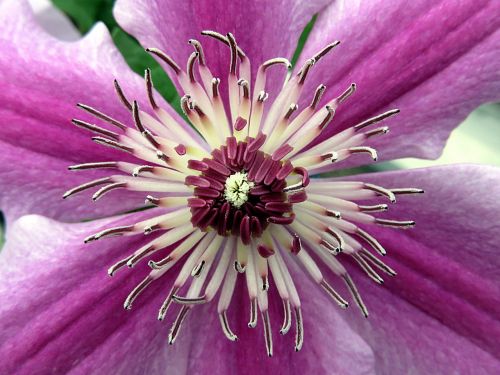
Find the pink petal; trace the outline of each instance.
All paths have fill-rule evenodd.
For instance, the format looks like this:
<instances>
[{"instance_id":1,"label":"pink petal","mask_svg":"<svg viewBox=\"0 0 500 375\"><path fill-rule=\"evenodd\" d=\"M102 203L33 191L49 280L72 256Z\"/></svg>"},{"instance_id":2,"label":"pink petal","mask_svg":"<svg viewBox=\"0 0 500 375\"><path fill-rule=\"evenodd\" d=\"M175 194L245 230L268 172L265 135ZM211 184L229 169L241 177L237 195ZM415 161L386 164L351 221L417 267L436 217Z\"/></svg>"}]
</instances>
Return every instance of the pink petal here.
<instances>
[{"instance_id":1,"label":"pink petal","mask_svg":"<svg viewBox=\"0 0 500 375\"><path fill-rule=\"evenodd\" d=\"M93 106L131 125L131 116L114 94L113 81L115 77L119 79L126 94L145 103L146 89L143 80L130 70L115 47L104 24L97 25L87 36L77 42L62 42L50 36L37 25L27 1L5 0L0 5L1 42L0 65L0 161L2 165L1 175L0 200L2 210L7 211L9 220L14 220L18 214L31 212L44 214L64 220L73 220L79 218L117 212L116 205L117 201L107 200L108 204L100 204L108 211L82 204L82 200L76 199L61 205L61 196L64 191L89 179L93 176L67 172L66 166L82 162L123 160L126 155L105 147L97 145L90 140L91 134L72 125L70 121L73 117L94 122L94 119L75 107L80 102ZM119 210L129 209L142 204L142 200L126 200L129 196L118 193L114 195L126 203ZM164 107L178 118L165 103L161 102ZM95 177L102 176L96 172Z\"/></svg>"},{"instance_id":2,"label":"pink petal","mask_svg":"<svg viewBox=\"0 0 500 375\"><path fill-rule=\"evenodd\" d=\"M398 201L383 217L399 219L413 219L417 222L415 229L404 231L366 227L387 249L388 255L384 260L399 273L396 277L387 279L383 287L371 285L364 275L354 275L371 314L368 321L349 315L349 321L360 335L369 343L377 357L376 367L383 373L429 373L438 374L461 373L496 373L499 367L500 306L498 239L500 228L498 217L498 197L500 193L500 169L486 166L456 165L452 166L356 176L357 179L391 188L411 186L425 189L425 195L416 197L398 196Z\"/></svg>"},{"instance_id":3,"label":"pink petal","mask_svg":"<svg viewBox=\"0 0 500 375\"><path fill-rule=\"evenodd\" d=\"M133 237L108 239L84 245L83 238L106 227L128 224L134 221L132 216L80 224L64 224L31 214L23 217L14 224L0 263L0 358L0 373L47 373L103 374L116 373L139 374L159 374L168 371L174 373L287 373L296 374L333 372L337 373L364 374L373 372L373 354L368 346L342 319L344 312L340 311L294 266L294 272L303 297L305 340L303 350L297 354L293 348L293 328L287 336L278 335L281 319L281 302L277 298L270 304L273 320L272 325L275 344L275 356L271 359L266 356L261 323L254 330L247 328L248 308L246 291L241 283L236 291L229 315L233 328L241 339L237 343L229 342L222 333L216 313L216 303L194 308L182 328L181 334L173 346L167 344L169 324L156 321L157 311L169 289L172 278L165 276L151 285L136 301L131 311L124 311L122 305L127 293L144 277L148 267L145 263L137 265L133 270L121 270L111 279L106 273L106 269L142 243ZM144 217L150 215L149 211L139 215Z\"/></svg>"},{"instance_id":4,"label":"pink petal","mask_svg":"<svg viewBox=\"0 0 500 375\"><path fill-rule=\"evenodd\" d=\"M256 1L241 1L205 0L201 1L117 0L114 11L115 17L123 28L138 39L143 46L161 48L183 66L194 49L187 43L190 38L198 39L203 43L208 65L214 74L223 80L227 79L229 58L227 47L200 35L201 30L212 30L225 34L229 32L234 34L239 45L251 60L254 74L259 64L268 59L280 56L291 58L301 32L312 16L326 5L331 0L316 0L304 2L298 0Z\"/></svg>"},{"instance_id":5,"label":"pink petal","mask_svg":"<svg viewBox=\"0 0 500 375\"><path fill-rule=\"evenodd\" d=\"M481 1L441 2L422 0L407 2L360 1L335 1L320 15L300 59L307 59L326 44L338 38L343 43L313 69L309 82L311 91L321 82L327 85L326 99L337 96L353 82L357 83L359 89L345 104L341 105L331 126L324 136L353 125L367 118L392 108L399 108L402 114L386 123L392 127L389 134L373 140L372 145L377 147L382 160L411 156L430 158L438 158L450 133L471 111L484 102L500 100L500 3L496 1Z\"/></svg>"},{"instance_id":6,"label":"pink petal","mask_svg":"<svg viewBox=\"0 0 500 375\"><path fill-rule=\"evenodd\" d=\"M8 143L0 142L0 158L2 165L0 172L0 207L5 216L7 224L7 232L10 228L10 224L27 212L45 215L67 221L79 221L89 218L94 218L122 212L131 209L140 207L144 205L144 194L142 193L119 190L103 197L98 203L91 200L92 193L84 192L64 200L62 198L64 191L94 179L103 177L104 173L87 171L81 172L71 172L67 169L69 162L64 160L17 147Z\"/></svg>"}]
</instances>

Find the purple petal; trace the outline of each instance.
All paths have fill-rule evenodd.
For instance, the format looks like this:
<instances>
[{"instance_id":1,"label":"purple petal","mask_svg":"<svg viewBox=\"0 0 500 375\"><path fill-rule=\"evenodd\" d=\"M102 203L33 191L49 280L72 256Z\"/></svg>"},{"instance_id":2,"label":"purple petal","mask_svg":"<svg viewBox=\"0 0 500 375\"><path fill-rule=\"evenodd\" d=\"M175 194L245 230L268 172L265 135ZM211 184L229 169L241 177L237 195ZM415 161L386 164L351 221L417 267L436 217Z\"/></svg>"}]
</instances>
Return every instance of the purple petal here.
<instances>
[{"instance_id":1,"label":"purple petal","mask_svg":"<svg viewBox=\"0 0 500 375\"><path fill-rule=\"evenodd\" d=\"M123 28L138 39L143 46L161 48L178 62L182 67L194 49L187 43L190 38L199 39L201 30L212 30L225 34L229 32L234 34L239 45L251 60L254 74L259 64L268 59L280 56L291 58L300 34L307 23L315 13L322 9L331 0L316 0L304 2L298 0L256 1L241 1L205 0L201 1L117 0L114 11L115 17ZM228 73L228 48L203 36L202 40L208 64L214 75L225 80Z\"/></svg>"},{"instance_id":2,"label":"purple petal","mask_svg":"<svg viewBox=\"0 0 500 375\"><path fill-rule=\"evenodd\" d=\"M438 157L450 133L471 111L484 102L500 100L500 4L495 1L481 1L439 2L424 0L401 2L364 1L360 2L336 1L320 15L301 57L307 59L326 44L338 38L343 43L329 56L315 66L309 79L310 91L323 81L328 88L324 98L337 96L353 82L358 83L358 90L345 104L341 105L329 130L324 133L325 137L388 109L401 108L400 116L387 122L391 127L391 133L378 138L371 143L379 149L381 158L388 159L410 156L433 158Z\"/></svg>"},{"instance_id":3,"label":"purple petal","mask_svg":"<svg viewBox=\"0 0 500 375\"><path fill-rule=\"evenodd\" d=\"M423 188L425 192L424 196L412 197L398 196L398 201L384 217L398 219L413 219L417 222L415 229L404 231L366 227L387 249L388 255L385 260L399 275L387 280L383 287L374 286L361 274L355 276L371 314L368 323L349 314L349 321L372 348L377 358L376 367L383 373L496 373L500 365L498 355L500 348L497 338L500 334L500 294L499 279L500 261L497 253L500 228L498 209L498 197L500 193L500 169L486 166L456 165L453 166L355 176L361 180L392 188L409 186Z\"/></svg>"},{"instance_id":4,"label":"purple petal","mask_svg":"<svg viewBox=\"0 0 500 375\"><path fill-rule=\"evenodd\" d=\"M91 121L95 120L76 107L76 103L81 102L92 106L131 125L131 116L114 93L113 78L119 79L126 94L145 103L146 89L143 80L130 70L115 47L104 25L98 25L85 37L76 43L62 42L50 36L37 25L27 1L6 0L1 3L0 10L1 31L0 76L1 85L0 97L0 160L2 164L0 197L3 210L7 210L8 220L14 220L18 214L31 212L44 214L64 220L72 220L88 216L93 212L95 217L102 214L105 210L90 207L82 208L82 200L76 199L60 205L61 196L64 191L92 177L67 172L65 166L82 162L123 160L127 155L93 143L90 139L91 134L72 125L70 121L73 117ZM125 204L120 210L136 207L143 202L135 200L127 204L127 195L116 193ZM107 214L116 212L115 201L108 199ZM174 113L166 104L160 101L169 112Z\"/></svg>"},{"instance_id":5,"label":"purple petal","mask_svg":"<svg viewBox=\"0 0 500 375\"><path fill-rule=\"evenodd\" d=\"M106 268L142 244L132 236L102 240L86 245L82 243L83 238L111 225L118 226L134 222L131 217L76 224L63 224L39 216L31 215L22 217L13 226L10 239L1 254L0 271L0 348L0 373L44 373L107 374L111 373L150 374L164 373L167 367L172 373L289 373L296 374L333 372L337 373L364 374L373 372L373 353L364 342L342 319L343 311L339 311L302 272L294 267L294 275L303 297L304 328L306 334L303 350L297 354L293 349L293 328L287 336L278 335L282 317L281 302L275 298L271 300L272 326L275 343L275 356L271 359L266 356L261 323L254 330L247 328L248 308L246 291L242 284L238 284L229 313L232 326L241 339L236 343L228 341L221 331L216 312L216 302L193 309L183 326L179 337L173 346L167 345L168 323L156 321L157 311L169 289L172 278L165 276L151 285L136 301L131 311L124 311L122 305L127 294L147 273L145 264L139 264L132 270L120 270L112 279L106 275ZM148 216L151 212L143 212L140 216Z\"/></svg>"}]
</instances>

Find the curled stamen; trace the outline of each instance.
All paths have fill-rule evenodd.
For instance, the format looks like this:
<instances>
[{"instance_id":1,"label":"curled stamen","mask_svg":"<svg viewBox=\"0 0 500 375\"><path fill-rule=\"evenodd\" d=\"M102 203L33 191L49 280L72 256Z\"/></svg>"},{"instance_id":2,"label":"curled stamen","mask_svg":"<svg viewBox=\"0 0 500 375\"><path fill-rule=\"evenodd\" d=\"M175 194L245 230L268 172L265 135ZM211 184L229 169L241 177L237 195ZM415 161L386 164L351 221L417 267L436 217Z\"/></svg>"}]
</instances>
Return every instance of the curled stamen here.
<instances>
[{"instance_id":1,"label":"curled stamen","mask_svg":"<svg viewBox=\"0 0 500 375\"><path fill-rule=\"evenodd\" d=\"M162 321L165 317L169 308L173 301L173 297L177 292L179 289L179 287L173 287L169 293L167 297L163 303L159 311L158 318L158 320Z\"/></svg>"},{"instance_id":2,"label":"curled stamen","mask_svg":"<svg viewBox=\"0 0 500 375\"><path fill-rule=\"evenodd\" d=\"M72 119L71 122L75 125L81 128L83 128L95 133L101 134L110 138L117 140L119 139L119 135L116 133L100 127L96 125L80 120L76 119Z\"/></svg>"},{"instance_id":3,"label":"curled stamen","mask_svg":"<svg viewBox=\"0 0 500 375\"><path fill-rule=\"evenodd\" d=\"M366 205L359 205L358 208L359 208L361 212L372 212L387 211L388 209L388 205L386 204L379 204L377 205L370 205L372 206Z\"/></svg>"},{"instance_id":4,"label":"curled stamen","mask_svg":"<svg viewBox=\"0 0 500 375\"><path fill-rule=\"evenodd\" d=\"M416 194L423 194L424 192L424 190L423 189L413 188L400 188L396 189L390 189L393 193L397 195Z\"/></svg>"},{"instance_id":5,"label":"curled stamen","mask_svg":"<svg viewBox=\"0 0 500 375\"><path fill-rule=\"evenodd\" d=\"M84 104L78 103L77 106L78 107L94 116L107 122L117 127L122 130L126 130L127 126L107 115L95 109L94 108Z\"/></svg>"},{"instance_id":6,"label":"curled stamen","mask_svg":"<svg viewBox=\"0 0 500 375\"><path fill-rule=\"evenodd\" d=\"M127 297L124 303L124 308L125 310L129 310L132 308L132 304L134 301L139 295L141 293L155 280L152 277L148 276L140 282L132 291Z\"/></svg>"},{"instance_id":7,"label":"curled stamen","mask_svg":"<svg viewBox=\"0 0 500 375\"><path fill-rule=\"evenodd\" d=\"M145 71L145 78L147 93L148 97L151 107L155 110L159 108L154 98L153 89L153 84L152 80L151 69L147 68Z\"/></svg>"},{"instance_id":8,"label":"curled stamen","mask_svg":"<svg viewBox=\"0 0 500 375\"><path fill-rule=\"evenodd\" d=\"M398 109L393 109L368 119L358 124L353 127L356 131L360 130L366 127L379 122L394 115L399 113L401 111Z\"/></svg>"},{"instance_id":9,"label":"curled stamen","mask_svg":"<svg viewBox=\"0 0 500 375\"><path fill-rule=\"evenodd\" d=\"M230 67L230 73L234 75L236 74L236 66L237 50L237 46L236 41L234 37L231 33L227 33L227 38L231 52Z\"/></svg>"},{"instance_id":10,"label":"curled stamen","mask_svg":"<svg viewBox=\"0 0 500 375\"><path fill-rule=\"evenodd\" d=\"M237 82L240 87L242 87L243 92L243 96L245 99L249 99L250 94L249 87L249 82L244 79L239 79Z\"/></svg>"},{"instance_id":11,"label":"curled stamen","mask_svg":"<svg viewBox=\"0 0 500 375\"><path fill-rule=\"evenodd\" d=\"M63 199L65 199L70 196L82 191L83 191L92 187L100 185L105 184L111 181L111 177L104 177L106 178L97 179L80 185L76 187L69 190L63 194Z\"/></svg>"},{"instance_id":12,"label":"curled stamen","mask_svg":"<svg viewBox=\"0 0 500 375\"><path fill-rule=\"evenodd\" d=\"M326 46L312 57L312 59L316 62L317 62L323 57L331 51L332 49L340 44L340 41L334 41L334 42L329 44Z\"/></svg>"},{"instance_id":13,"label":"curled stamen","mask_svg":"<svg viewBox=\"0 0 500 375\"><path fill-rule=\"evenodd\" d=\"M88 243L89 242L98 240L105 237L118 236L123 235L123 234L128 232L132 232L134 228L134 225L129 225L127 226L123 226L111 228L104 230L93 235L89 236L84 239L84 243Z\"/></svg>"},{"instance_id":14,"label":"curled stamen","mask_svg":"<svg viewBox=\"0 0 500 375\"><path fill-rule=\"evenodd\" d=\"M338 104L340 104L342 103L354 93L356 89L356 84L354 83L352 83L349 88L344 91L336 100Z\"/></svg>"},{"instance_id":15,"label":"curled stamen","mask_svg":"<svg viewBox=\"0 0 500 375\"><path fill-rule=\"evenodd\" d=\"M115 141L106 138L100 137L92 137L91 140L101 145L107 146L113 148L126 152L131 153L133 153L134 149Z\"/></svg>"},{"instance_id":16,"label":"curled stamen","mask_svg":"<svg viewBox=\"0 0 500 375\"><path fill-rule=\"evenodd\" d=\"M284 314L282 326L280 330L280 334L285 335L289 330L291 326L291 311L290 302L287 300L282 299L283 306L283 310Z\"/></svg>"},{"instance_id":17,"label":"curled stamen","mask_svg":"<svg viewBox=\"0 0 500 375\"><path fill-rule=\"evenodd\" d=\"M348 302L337 293L333 288L326 280L321 280L320 285L335 302L342 308L347 308L348 306Z\"/></svg>"},{"instance_id":18,"label":"curled stamen","mask_svg":"<svg viewBox=\"0 0 500 375\"><path fill-rule=\"evenodd\" d=\"M257 100L262 103L268 99L269 94L267 92L263 91L261 91L258 96L258 99Z\"/></svg>"},{"instance_id":19,"label":"curled stamen","mask_svg":"<svg viewBox=\"0 0 500 375\"><path fill-rule=\"evenodd\" d=\"M358 306L365 318L369 317L368 316L368 311L353 281L350 276L346 273L346 274L342 275L342 277L356 302Z\"/></svg>"},{"instance_id":20,"label":"curled stamen","mask_svg":"<svg viewBox=\"0 0 500 375\"><path fill-rule=\"evenodd\" d=\"M158 57L163 61L171 68L172 68L177 75L181 72L181 68L177 65L173 59L167 55L162 51L156 48L146 48L146 51Z\"/></svg>"},{"instance_id":21,"label":"curled stamen","mask_svg":"<svg viewBox=\"0 0 500 375\"><path fill-rule=\"evenodd\" d=\"M124 188L128 185L124 182L117 182L105 186L101 188L92 196L92 201L96 201L100 198L105 194L113 190L120 188Z\"/></svg>"},{"instance_id":22,"label":"curled stamen","mask_svg":"<svg viewBox=\"0 0 500 375\"><path fill-rule=\"evenodd\" d=\"M219 314L219 317L222 328L225 335L230 341L237 341L238 337L234 334L229 325L229 323L227 317L226 311L223 311L223 312Z\"/></svg>"},{"instance_id":23,"label":"curled stamen","mask_svg":"<svg viewBox=\"0 0 500 375\"><path fill-rule=\"evenodd\" d=\"M203 50L201 43L197 40L193 39L191 39L187 42L193 46L198 54L199 59L199 63L201 66L205 66L206 64L205 56Z\"/></svg>"},{"instance_id":24,"label":"curled stamen","mask_svg":"<svg viewBox=\"0 0 500 375\"><path fill-rule=\"evenodd\" d=\"M219 95L219 91L220 79L218 78L213 78L212 81L212 94L213 98L217 98Z\"/></svg>"},{"instance_id":25,"label":"curled stamen","mask_svg":"<svg viewBox=\"0 0 500 375\"><path fill-rule=\"evenodd\" d=\"M326 86L322 84L318 86L315 92L312 102L311 102L310 106L312 109L316 109L317 106L326 89Z\"/></svg>"},{"instance_id":26,"label":"curled stamen","mask_svg":"<svg viewBox=\"0 0 500 375\"><path fill-rule=\"evenodd\" d=\"M255 328L257 324L257 301L256 299L252 299L250 305L250 318L248 323L248 327L251 328Z\"/></svg>"},{"instance_id":27,"label":"curled stamen","mask_svg":"<svg viewBox=\"0 0 500 375\"><path fill-rule=\"evenodd\" d=\"M194 72L194 65L199 55L198 52L193 52L190 56L187 62L187 70L188 76L191 82L194 83L196 80Z\"/></svg>"},{"instance_id":28,"label":"curled stamen","mask_svg":"<svg viewBox=\"0 0 500 375\"><path fill-rule=\"evenodd\" d=\"M407 228L412 227L415 225L415 221L410 220L402 221L384 219L376 218L375 221L378 224L385 226L400 228L406 229Z\"/></svg>"},{"instance_id":29,"label":"curled stamen","mask_svg":"<svg viewBox=\"0 0 500 375\"><path fill-rule=\"evenodd\" d=\"M384 281L373 269L360 255L356 253L352 253L351 255L354 260L355 258L355 260L361 268L367 275L368 277L374 281L379 284L383 284Z\"/></svg>"},{"instance_id":30,"label":"curled stamen","mask_svg":"<svg viewBox=\"0 0 500 375\"><path fill-rule=\"evenodd\" d=\"M216 39L222 42L227 45L231 45L230 44L227 38L223 35L217 32L209 30L205 30L200 33L203 35L208 36ZM236 48L238 55L241 59L245 57L247 57L246 56L242 50L237 46L236 47Z\"/></svg>"},{"instance_id":31,"label":"curled stamen","mask_svg":"<svg viewBox=\"0 0 500 375\"><path fill-rule=\"evenodd\" d=\"M359 253L359 255L384 272L390 276L395 276L397 273L390 267L367 250L363 248Z\"/></svg>"},{"instance_id":32,"label":"curled stamen","mask_svg":"<svg viewBox=\"0 0 500 375\"><path fill-rule=\"evenodd\" d=\"M364 188L370 190L374 191L389 198L389 199L392 203L396 203L396 198L394 194L391 190L375 185L368 183L364 183Z\"/></svg>"},{"instance_id":33,"label":"curled stamen","mask_svg":"<svg viewBox=\"0 0 500 375\"><path fill-rule=\"evenodd\" d=\"M356 234L363 239L373 247L380 255L384 256L386 255L386 251L385 249L375 238L365 231L359 228L356 229Z\"/></svg>"},{"instance_id":34,"label":"curled stamen","mask_svg":"<svg viewBox=\"0 0 500 375\"><path fill-rule=\"evenodd\" d=\"M267 352L268 356L272 358L273 352L273 344L271 327L270 322L269 313L270 312L266 311L262 313L263 322L264 330L264 334Z\"/></svg>"},{"instance_id":35,"label":"curled stamen","mask_svg":"<svg viewBox=\"0 0 500 375\"><path fill-rule=\"evenodd\" d=\"M179 333L181 327L188 313L190 308L186 306L183 306L180 311L176 319L173 324L173 325L169 334L168 342L171 346L174 343Z\"/></svg>"},{"instance_id":36,"label":"curled stamen","mask_svg":"<svg viewBox=\"0 0 500 375\"><path fill-rule=\"evenodd\" d=\"M205 296L195 297L194 298L182 297L174 294L172 298L176 302L183 305L188 305L203 304L207 302Z\"/></svg>"},{"instance_id":37,"label":"curled stamen","mask_svg":"<svg viewBox=\"0 0 500 375\"><path fill-rule=\"evenodd\" d=\"M300 307L294 307L296 325L295 346L295 351L300 351L303 345L303 322L302 315Z\"/></svg>"},{"instance_id":38,"label":"curled stamen","mask_svg":"<svg viewBox=\"0 0 500 375\"><path fill-rule=\"evenodd\" d=\"M310 59L306 61L301 69L298 74L299 78L298 84L303 84L305 80L307 77L309 71L312 67L314 65L315 61L314 59Z\"/></svg>"},{"instance_id":39,"label":"curled stamen","mask_svg":"<svg viewBox=\"0 0 500 375\"><path fill-rule=\"evenodd\" d=\"M122 104L130 111L132 110L132 106L130 102L126 97L123 91L123 90L116 79L115 78L114 83L115 90Z\"/></svg>"},{"instance_id":40,"label":"curled stamen","mask_svg":"<svg viewBox=\"0 0 500 375\"><path fill-rule=\"evenodd\" d=\"M359 146L357 147L351 147L347 150L351 153L366 153L370 154L371 158L375 161L377 161L378 157L377 152L376 150L370 147Z\"/></svg>"}]
</instances>

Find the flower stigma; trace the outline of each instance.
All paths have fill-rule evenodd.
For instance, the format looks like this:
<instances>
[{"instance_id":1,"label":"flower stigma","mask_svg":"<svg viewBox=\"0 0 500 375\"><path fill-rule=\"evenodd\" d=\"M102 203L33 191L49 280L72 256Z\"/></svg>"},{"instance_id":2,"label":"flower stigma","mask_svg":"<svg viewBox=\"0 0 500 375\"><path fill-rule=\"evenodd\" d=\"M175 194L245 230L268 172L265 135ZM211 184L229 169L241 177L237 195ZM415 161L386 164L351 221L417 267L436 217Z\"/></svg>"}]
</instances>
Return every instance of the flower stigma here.
<instances>
[{"instance_id":1,"label":"flower stigma","mask_svg":"<svg viewBox=\"0 0 500 375\"><path fill-rule=\"evenodd\" d=\"M363 315L368 317L368 310L349 270L356 267L375 283L383 284L382 274L395 277L396 272L380 258L386 255L385 247L369 232L375 225L403 229L414 226L414 221L387 219L386 214L399 195L423 194L422 189L412 188L386 187L364 182L321 177L321 173L336 169L336 164L355 155L377 159L377 151L368 145L372 139L386 134L389 128L376 125L398 113L397 109L387 111L321 138L325 129L335 127L333 116L356 91L356 85L352 84L326 103L321 100L326 89L322 83L312 92L304 94L304 84L315 65L340 43L332 42L309 59L293 75L290 62L284 58L271 59L259 65L253 80L250 60L231 33L223 35L213 31L203 31L203 35L217 40L229 47L230 55L226 93L219 92L221 78L213 76L200 41L189 40L193 50L184 69L163 51L153 48L146 49L171 71L182 91L181 107L190 125L165 110L156 98L150 69L145 72L146 103L130 100L116 79L115 90L129 121L122 122L87 104L77 104L89 120L73 119L73 124L93 133L92 140L97 144L119 150L129 155L125 160L94 161L69 167L73 171L96 170L113 171L107 175L68 190L63 198L94 188L93 201L118 189L142 192L146 195L146 220L136 221L134 214L127 216L129 224L105 229L86 238L86 243L114 236L143 236L143 245L134 249L107 270L110 277L129 268L138 268L137 272L145 272L145 278L130 292L123 305L130 310L137 299L145 303L146 296L139 297L153 283L178 269L158 313L158 320L165 320L168 313L177 312L167 342L174 343L189 312L199 305L217 300L214 309L218 315L224 335L231 341L238 340L227 315L234 293L246 293L249 302L248 327L256 328L260 316L266 351L269 356L273 355L273 321L281 320L279 334L286 335L294 324L294 349L299 352L304 342L302 300L296 286L300 279L289 266L296 262L315 284L340 308L348 308L349 302L342 294L349 293ZM268 70L283 69L283 81L272 83L283 88L276 94L268 93ZM283 313L270 312L269 298L280 298ZM331 279L342 280L341 292L332 286ZM246 288L237 287L237 279L243 279Z\"/></svg>"},{"instance_id":2,"label":"flower stigma","mask_svg":"<svg viewBox=\"0 0 500 375\"><path fill-rule=\"evenodd\" d=\"M247 201L250 190L254 187L254 183L248 180L247 172L236 172L228 177L226 180L224 194L225 199L235 207L239 208Z\"/></svg>"}]
</instances>

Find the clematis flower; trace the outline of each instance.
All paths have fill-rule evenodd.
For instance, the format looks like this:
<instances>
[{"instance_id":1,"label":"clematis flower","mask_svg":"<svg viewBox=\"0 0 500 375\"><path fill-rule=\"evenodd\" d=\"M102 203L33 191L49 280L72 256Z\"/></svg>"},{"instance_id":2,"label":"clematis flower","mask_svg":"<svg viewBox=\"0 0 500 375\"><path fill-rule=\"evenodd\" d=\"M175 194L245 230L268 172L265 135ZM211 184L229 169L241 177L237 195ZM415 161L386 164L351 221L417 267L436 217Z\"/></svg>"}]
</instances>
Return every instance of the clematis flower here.
<instances>
[{"instance_id":1,"label":"clematis flower","mask_svg":"<svg viewBox=\"0 0 500 375\"><path fill-rule=\"evenodd\" d=\"M183 108L195 131L155 93L149 71L144 81L128 70L101 24L78 43L62 43L42 33L25 2L5 0L0 6L2 24L1 157L3 162L1 200L7 223L7 241L1 255L0 364L1 373L185 373L274 371L278 373L494 373L498 366L498 258L496 254L498 169L484 166L454 166L326 179L315 174L365 162L363 157L393 158L406 156L437 157L449 133L477 104L498 99L499 7L495 2L358 4L338 2L194 3L119 0L114 11L119 23L170 68L183 98ZM321 13L296 69L289 78L285 70L288 58L304 25L316 11ZM362 312L338 310L328 298L345 307L349 290ZM143 206L144 193L155 207L133 213L116 215ZM410 226L416 221L416 228L403 232L377 225ZM85 192L96 185L95 204L88 204ZM196 40L202 30L225 31L227 35L208 32L202 44ZM97 133L93 140L113 148L94 145L85 129ZM380 270L391 275L382 287ZM404 115L388 119L398 107ZM286 334L294 318L295 335ZM383 261L372 252L389 253ZM360 85L354 96L353 80Z\"/></svg>"}]
</instances>

